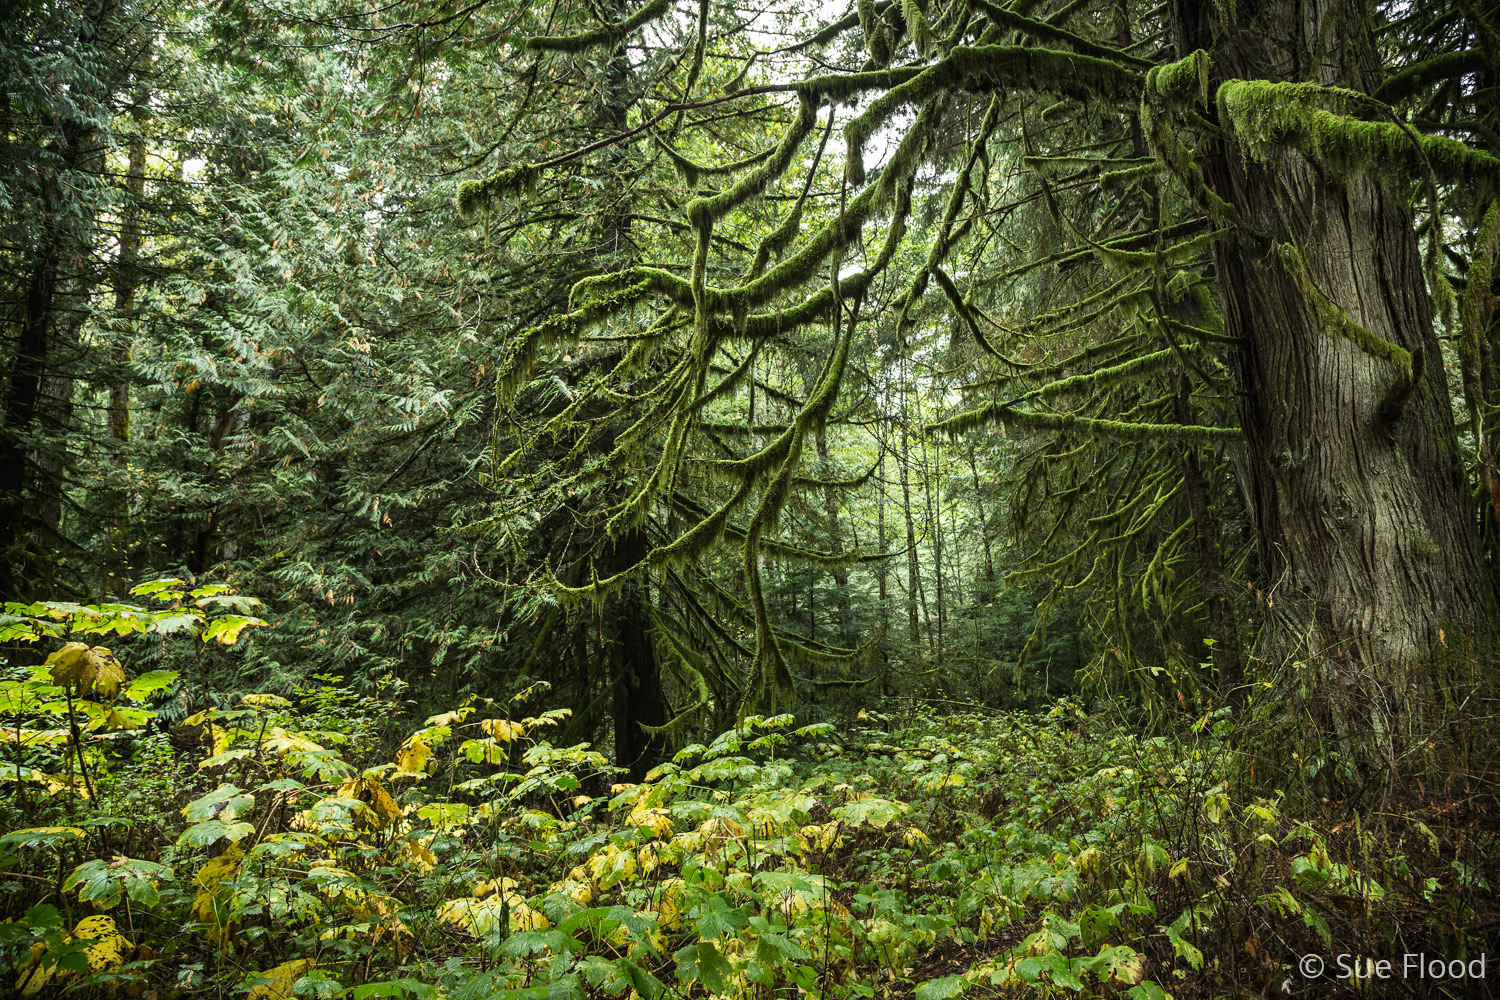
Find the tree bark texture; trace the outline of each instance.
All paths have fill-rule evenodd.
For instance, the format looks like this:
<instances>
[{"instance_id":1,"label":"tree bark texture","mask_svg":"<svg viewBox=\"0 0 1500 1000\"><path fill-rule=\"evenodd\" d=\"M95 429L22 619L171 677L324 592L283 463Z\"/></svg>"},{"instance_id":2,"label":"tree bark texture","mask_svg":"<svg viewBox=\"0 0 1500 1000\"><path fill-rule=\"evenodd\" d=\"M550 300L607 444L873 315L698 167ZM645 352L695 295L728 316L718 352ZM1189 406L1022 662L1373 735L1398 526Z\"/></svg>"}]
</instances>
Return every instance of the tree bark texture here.
<instances>
[{"instance_id":1,"label":"tree bark texture","mask_svg":"<svg viewBox=\"0 0 1500 1000\"><path fill-rule=\"evenodd\" d=\"M1236 206L1243 220L1236 237L1219 243L1215 258L1227 335L1241 340L1237 361L1245 454L1241 466L1242 487L1258 541L1259 583L1268 614L1259 652L1274 661L1300 661L1312 667L1318 692L1313 706L1349 761L1366 773L1393 772L1430 719L1424 710L1437 698L1433 661L1491 622L1496 602L1478 562L1476 534L1411 210L1369 176L1334 177L1289 148L1267 164L1249 158L1231 137L1202 162L1209 186ZM1378 81L1362 7L1344 0L1241 0L1237 5L1178 3L1181 51L1211 50L1213 89L1226 79L1307 80L1369 92ZM1382 406L1401 374L1391 361L1370 354L1326 324L1328 302L1376 336L1422 357L1415 387L1397 416ZM1287 246L1296 246L1307 270L1300 285L1284 257ZM1310 301L1307 277L1327 303Z\"/></svg>"}]
</instances>

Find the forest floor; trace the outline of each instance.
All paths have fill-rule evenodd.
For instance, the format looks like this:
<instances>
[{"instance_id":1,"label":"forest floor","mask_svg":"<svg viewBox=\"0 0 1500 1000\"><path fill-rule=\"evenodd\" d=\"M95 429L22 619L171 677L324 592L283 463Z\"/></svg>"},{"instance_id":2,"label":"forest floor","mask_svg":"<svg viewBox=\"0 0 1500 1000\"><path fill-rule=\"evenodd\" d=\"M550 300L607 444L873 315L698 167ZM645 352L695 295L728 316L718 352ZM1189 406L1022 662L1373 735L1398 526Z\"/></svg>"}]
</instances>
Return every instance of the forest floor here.
<instances>
[{"instance_id":1,"label":"forest floor","mask_svg":"<svg viewBox=\"0 0 1500 1000\"><path fill-rule=\"evenodd\" d=\"M548 743L565 709L524 715L474 701L406 728L393 718L399 706L327 683L279 695L252 695L167 730L15 726L0 816L0 975L19 995L333 997L762 997L1327 996L1354 989L1355 960L1369 958L1375 996L1488 997L1500 975L1493 893L1495 790L1359 808L1319 792L1316 775L1294 775L1274 789L1250 784L1233 732L1203 724L1175 738L1143 736L1063 703L1043 713L861 712L837 725L765 717L680 752L641 784L610 785L608 761L590 749ZM57 694L43 673L5 682L9 708ZM1406 953L1444 960L1440 975L1417 976Z\"/></svg>"}]
</instances>

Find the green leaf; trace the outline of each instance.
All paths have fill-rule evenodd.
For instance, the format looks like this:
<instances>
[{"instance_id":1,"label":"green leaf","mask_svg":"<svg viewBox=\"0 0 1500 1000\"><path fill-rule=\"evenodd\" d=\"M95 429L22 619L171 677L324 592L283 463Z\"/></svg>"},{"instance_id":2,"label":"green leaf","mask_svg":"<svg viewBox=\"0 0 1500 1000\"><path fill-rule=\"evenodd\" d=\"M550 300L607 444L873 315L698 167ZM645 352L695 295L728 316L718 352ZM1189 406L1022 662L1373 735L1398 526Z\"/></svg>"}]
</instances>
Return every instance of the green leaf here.
<instances>
[{"instance_id":1,"label":"green leaf","mask_svg":"<svg viewBox=\"0 0 1500 1000\"><path fill-rule=\"evenodd\" d=\"M914 1000L949 1000L963 995L969 985L962 976L955 975L928 981L916 987L913 993Z\"/></svg>"},{"instance_id":2,"label":"green leaf","mask_svg":"<svg viewBox=\"0 0 1500 1000\"><path fill-rule=\"evenodd\" d=\"M730 907L720 895L715 894L708 897L706 905L696 923L696 927L701 938L708 939L733 935L739 930L748 925L748 916L743 908Z\"/></svg>"},{"instance_id":3,"label":"green leaf","mask_svg":"<svg viewBox=\"0 0 1500 1000\"><path fill-rule=\"evenodd\" d=\"M214 818L232 820L251 811L256 803L253 795L244 794L238 787L228 784L221 784L213 791L196 799L181 810L183 817L190 822L197 822Z\"/></svg>"},{"instance_id":4,"label":"green leaf","mask_svg":"<svg viewBox=\"0 0 1500 1000\"><path fill-rule=\"evenodd\" d=\"M235 822L229 823L219 820L208 820L190 827L179 836L177 842L178 846L195 846L202 847L211 845L220 839L226 839L235 844L254 832L254 826L247 822Z\"/></svg>"},{"instance_id":5,"label":"green leaf","mask_svg":"<svg viewBox=\"0 0 1500 1000\"><path fill-rule=\"evenodd\" d=\"M1185 914L1170 926L1158 928L1163 931L1179 957L1184 959L1196 970L1202 969L1204 960L1203 952L1182 936L1180 925L1185 924L1185 919L1189 914Z\"/></svg>"},{"instance_id":6,"label":"green leaf","mask_svg":"<svg viewBox=\"0 0 1500 1000\"><path fill-rule=\"evenodd\" d=\"M701 941L695 944L690 944L678 950L673 956L677 963L677 978L686 986L695 981L701 983L711 994L722 994L727 990L726 978L732 974L732 966L722 953L709 941Z\"/></svg>"},{"instance_id":7,"label":"green leaf","mask_svg":"<svg viewBox=\"0 0 1500 1000\"><path fill-rule=\"evenodd\" d=\"M55 848L81 842L86 838L85 831L76 827L57 827L28 828L12 831L0 836L0 852L8 852L17 849L30 849Z\"/></svg>"}]
</instances>

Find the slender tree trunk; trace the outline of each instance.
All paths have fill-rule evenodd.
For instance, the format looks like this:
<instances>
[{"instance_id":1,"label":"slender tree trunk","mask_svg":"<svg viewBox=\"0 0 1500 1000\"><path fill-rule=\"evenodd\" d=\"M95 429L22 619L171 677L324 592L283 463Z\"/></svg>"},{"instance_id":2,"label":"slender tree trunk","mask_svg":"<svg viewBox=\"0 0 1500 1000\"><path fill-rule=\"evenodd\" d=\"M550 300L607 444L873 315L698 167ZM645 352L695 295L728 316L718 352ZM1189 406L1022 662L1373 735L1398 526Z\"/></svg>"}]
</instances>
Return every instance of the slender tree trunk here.
<instances>
[{"instance_id":1,"label":"slender tree trunk","mask_svg":"<svg viewBox=\"0 0 1500 1000\"><path fill-rule=\"evenodd\" d=\"M126 201L122 210L118 257L113 277L116 339L115 361L122 371L108 387L106 421L111 450L111 464L123 470L127 460L126 447L130 440L130 383L125 374L135 333L135 299L140 278L138 264L141 239L140 213L144 190L146 151L144 135L138 131L129 144L129 156L125 183ZM111 489L105 499L110 550L105 561L112 569L104 589L122 597L128 585L127 555L125 548L129 498L123 489ZM145 95L137 101L143 108L150 97ZM137 128L142 124L142 116L137 115Z\"/></svg>"},{"instance_id":2,"label":"slender tree trunk","mask_svg":"<svg viewBox=\"0 0 1500 1000\"><path fill-rule=\"evenodd\" d=\"M901 434L900 477L905 524L907 557L907 608L910 640L914 644L920 643L920 629L917 603L918 599L919 569L911 499L909 464L909 435L903 414Z\"/></svg>"},{"instance_id":3,"label":"slender tree trunk","mask_svg":"<svg viewBox=\"0 0 1500 1000\"><path fill-rule=\"evenodd\" d=\"M982 488L977 469L977 464L974 446L971 441L966 450L965 456L970 469L975 498L974 503L980 529L984 567L985 588L976 596L980 600L992 600L995 592L995 574L989 530L989 522L986 515Z\"/></svg>"},{"instance_id":4,"label":"slender tree trunk","mask_svg":"<svg viewBox=\"0 0 1500 1000\"><path fill-rule=\"evenodd\" d=\"M884 474L885 458L883 451L879 460L876 476L879 487L877 494L877 538L876 553L884 553L887 542L885 518L886 495ZM888 600L888 570L887 561L883 559L877 563L877 584L882 626L887 628L889 621Z\"/></svg>"},{"instance_id":5,"label":"slender tree trunk","mask_svg":"<svg viewBox=\"0 0 1500 1000\"><path fill-rule=\"evenodd\" d=\"M1364 174L1335 179L1291 149L1265 164L1249 158L1230 137L1219 155L1204 158L1207 182L1242 213L1238 239L1217 244L1216 261L1227 333L1243 343L1237 359L1244 444L1242 484L1258 541L1260 588L1273 607L1263 649L1274 658L1301 659L1315 666L1312 708L1345 757L1369 775L1397 773L1413 746L1426 738L1427 711L1439 698L1432 660L1494 626L1495 596L1481 571L1440 348L1433 327L1412 213L1387 189ZM1241 0L1237 5L1178 3L1182 50L1213 49L1213 78L1310 81L1368 92L1379 79L1361 6L1327 0ZM1416 385L1397 414L1388 403L1400 375L1391 361L1374 356L1327 328L1311 295L1319 295L1371 333L1422 358ZM1304 271L1288 263L1288 247L1297 248Z\"/></svg>"},{"instance_id":6,"label":"slender tree trunk","mask_svg":"<svg viewBox=\"0 0 1500 1000\"><path fill-rule=\"evenodd\" d=\"M850 642L853 616L848 569L842 566L833 569L832 574L837 590L838 633L836 641L844 646ZM830 551L836 554L843 554L842 534L839 519L839 489L830 485L824 487L824 509L830 541ZM815 435L818 460L819 476L826 480L833 479L833 468L829 455L826 434L820 431Z\"/></svg>"},{"instance_id":7,"label":"slender tree trunk","mask_svg":"<svg viewBox=\"0 0 1500 1000\"><path fill-rule=\"evenodd\" d=\"M936 631L934 635L931 621L929 627L935 661L941 662L943 653L944 601L944 579L942 563L942 537L940 519L940 500L934 501L934 479L941 475L929 460L927 437L924 433L921 442L921 453L923 500L926 525L931 537L934 566L935 591L934 595ZM919 397L916 404L918 425L922 422L921 406Z\"/></svg>"}]
</instances>

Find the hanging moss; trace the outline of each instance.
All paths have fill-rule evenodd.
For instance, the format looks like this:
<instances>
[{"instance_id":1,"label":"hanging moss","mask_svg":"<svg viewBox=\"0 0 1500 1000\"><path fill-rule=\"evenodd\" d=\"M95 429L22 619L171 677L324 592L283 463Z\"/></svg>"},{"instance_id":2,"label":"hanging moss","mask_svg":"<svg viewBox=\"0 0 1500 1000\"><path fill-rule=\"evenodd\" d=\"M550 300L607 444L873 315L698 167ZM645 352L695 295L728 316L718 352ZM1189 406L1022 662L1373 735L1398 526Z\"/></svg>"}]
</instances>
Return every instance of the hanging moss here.
<instances>
[{"instance_id":1,"label":"hanging moss","mask_svg":"<svg viewBox=\"0 0 1500 1000\"><path fill-rule=\"evenodd\" d=\"M1460 330L1458 348L1466 407L1477 453L1482 453L1483 411L1486 401L1482 386L1481 336L1490 310L1495 261L1500 249L1500 198L1490 202L1476 233L1474 249L1467 275L1467 282L1459 308Z\"/></svg>"},{"instance_id":2,"label":"hanging moss","mask_svg":"<svg viewBox=\"0 0 1500 1000\"><path fill-rule=\"evenodd\" d=\"M495 173L488 178L463 181L458 185L456 195L456 206L461 218L468 220L480 212L491 209L493 205L506 199L531 194L540 178L541 170L536 164L524 164Z\"/></svg>"},{"instance_id":3,"label":"hanging moss","mask_svg":"<svg viewBox=\"0 0 1500 1000\"><path fill-rule=\"evenodd\" d=\"M535 36L526 40L526 49L536 52L556 52L577 54L595 46L613 44L624 38L637 29L663 16L672 9L671 0L652 0L634 14L618 22L574 35Z\"/></svg>"},{"instance_id":4,"label":"hanging moss","mask_svg":"<svg viewBox=\"0 0 1500 1000\"><path fill-rule=\"evenodd\" d=\"M887 90L916 78L925 71L922 67L900 67L892 69L886 69L849 73L821 75L807 78L795 84L797 93L815 101L841 102L873 90Z\"/></svg>"},{"instance_id":5,"label":"hanging moss","mask_svg":"<svg viewBox=\"0 0 1500 1000\"><path fill-rule=\"evenodd\" d=\"M960 88L982 91L1001 88L1057 92L1075 98L1122 98L1139 93L1142 76L1112 61L1086 55L1041 48L985 45L954 47L945 58L891 88L845 127L848 178L852 184L864 183L863 149L870 136L904 106L921 105L936 95Z\"/></svg>"},{"instance_id":6,"label":"hanging moss","mask_svg":"<svg viewBox=\"0 0 1500 1000\"><path fill-rule=\"evenodd\" d=\"M1147 165L1155 165L1155 159L1148 157L1093 157L1081 155L1063 155L1051 156L1030 155L1023 157L1022 162L1027 166L1037 170L1052 173L1062 169L1071 169L1081 172L1073 177L1093 172L1102 172L1109 167L1128 167L1132 168Z\"/></svg>"},{"instance_id":7,"label":"hanging moss","mask_svg":"<svg viewBox=\"0 0 1500 1000\"><path fill-rule=\"evenodd\" d=\"M648 633L659 660L692 695L692 700L661 726L642 725L642 729L650 736L675 741L681 740L688 724L698 719L710 704L712 694L703 673L701 656L677 639L676 635L664 624L661 617L653 612L651 616L652 627Z\"/></svg>"},{"instance_id":8,"label":"hanging moss","mask_svg":"<svg viewBox=\"0 0 1500 1000\"><path fill-rule=\"evenodd\" d=\"M799 101L799 113L771 155L761 164L726 190L714 196L695 199L687 205L686 216L696 228L724 217L729 211L762 192L767 184L785 173L802 142L816 124L816 104L805 97Z\"/></svg>"},{"instance_id":9,"label":"hanging moss","mask_svg":"<svg viewBox=\"0 0 1500 1000\"><path fill-rule=\"evenodd\" d=\"M901 13L907 27L907 36L911 41L919 56L927 56L933 45L934 40L933 33L922 8L917 0L901 0Z\"/></svg>"},{"instance_id":10,"label":"hanging moss","mask_svg":"<svg viewBox=\"0 0 1500 1000\"><path fill-rule=\"evenodd\" d=\"M1200 167L1179 137L1170 120L1171 115L1188 115L1195 104L1207 105L1209 61L1206 52L1197 50L1178 61L1153 68L1147 75L1140 107L1141 126L1149 149L1165 168L1181 181L1194 201L1209 217L1222 225L1238 224L1238 210L1208 187Z\"/></svg>"}]
</instances>

